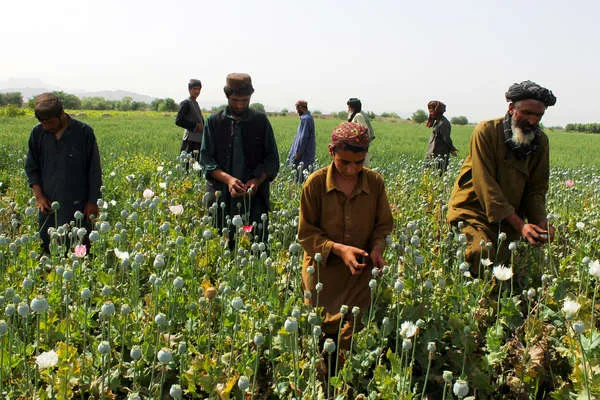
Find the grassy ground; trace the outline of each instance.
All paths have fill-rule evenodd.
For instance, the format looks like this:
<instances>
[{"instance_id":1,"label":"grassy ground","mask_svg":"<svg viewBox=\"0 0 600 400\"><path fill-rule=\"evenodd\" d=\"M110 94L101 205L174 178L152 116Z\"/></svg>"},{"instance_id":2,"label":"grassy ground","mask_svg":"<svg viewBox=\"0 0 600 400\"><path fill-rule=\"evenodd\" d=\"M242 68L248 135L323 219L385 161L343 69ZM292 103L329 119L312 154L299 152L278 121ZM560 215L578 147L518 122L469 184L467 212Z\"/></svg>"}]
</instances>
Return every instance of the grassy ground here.
<instances>
[{"instance_id":1,"label":"grassy ground","mask_svg":"<svg viewBox=\"0 0 600 400\"><path fill-rule=\"evenodd\" d=\"M129 113L84 111L74 115L92 126L96 133L103 158L110 156L132 154L148 155L160 159L168 159L178 153L182 135L182 130L174 124L175 113ZM373 166L384 165L402 155L418 160L423 159L430 131L423 124L419 125L403 122L382 121L377 119L372 123L377 137L371 148ZM551 167L577 168L581 166L592 167L600 167L600 159L595 154L600 147L600 135L548 131L551 147ZM0 148L5 148L1 152L7 151L25 153L29 132L36 122L32 115L14 118L0 118ZM274 116L269 118L273 126L282 160L286 157L298 125L298 117ZM327 146L331 130L340 120L336 119L316 118L317 156L322 163L328 161ZM461 159L468 153L468 142L474 126L453 126L452 137Z\"/></svg>"}]
</instances>

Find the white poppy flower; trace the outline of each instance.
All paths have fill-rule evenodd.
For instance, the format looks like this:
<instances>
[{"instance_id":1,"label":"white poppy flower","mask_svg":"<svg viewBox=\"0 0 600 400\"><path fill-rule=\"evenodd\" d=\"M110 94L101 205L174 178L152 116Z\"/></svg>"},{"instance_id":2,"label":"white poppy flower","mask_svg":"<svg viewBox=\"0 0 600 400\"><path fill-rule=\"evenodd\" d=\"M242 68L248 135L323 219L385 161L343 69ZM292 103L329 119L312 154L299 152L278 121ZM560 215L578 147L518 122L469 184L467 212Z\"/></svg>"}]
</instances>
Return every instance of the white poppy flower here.
<instances>
[{"instance_id":1,"label":"white poppy flower","mask_svg":"<svg viewBox=\"0 0 600 400\"><path fill-rule=\"evenodd\" d=\"M563 310L567 315L571 316L577 313L581 305L576 301L565 297L563 305Z\"/></svg>"},{"instance_id":2,"label":"white poppy flower","mask_svg":"<svg viewBox=\"0 0 600 400\"><path fill-rule=\"evenodd\" d=\"M401 330L400 334L404 337L409 338L415 335L417 330L417 326L412 322L408 321L406 321L401 324Z\"/></svg>"},{"instance_id":3,"label":"white poppy flower","mask_svg":"<svg viewBox=\"0 0 600 400\"><path fill-rule=\"evenodd\" d=\"M506 267L502 265L498 266L493 267L493 274L496 279L501 281L505 281L511 279L513 275L512 267Z\"/></svg>"},{"instance_id":4,"label":"white poppy flower","mask_svg":"<svg viewBox=\"0 0 600 400\"><path fill-rule=\"evenodd\" d=\"M37 356L35 361L39 368L40 369L44 369L56 366L59 358L57 353L53 350L41 353Z\"/></svg>"},{"instance_id":5,"label":"white poppy flower","mask_svg":"<svg viewBox=\"0 0 600 400\"><path fill-rule=\"evenodd\" d=\"M600 260L596 260L594 261L589 263L589 273L593 276L598 279L600 279Z\"/></svg>"}]
</instances>

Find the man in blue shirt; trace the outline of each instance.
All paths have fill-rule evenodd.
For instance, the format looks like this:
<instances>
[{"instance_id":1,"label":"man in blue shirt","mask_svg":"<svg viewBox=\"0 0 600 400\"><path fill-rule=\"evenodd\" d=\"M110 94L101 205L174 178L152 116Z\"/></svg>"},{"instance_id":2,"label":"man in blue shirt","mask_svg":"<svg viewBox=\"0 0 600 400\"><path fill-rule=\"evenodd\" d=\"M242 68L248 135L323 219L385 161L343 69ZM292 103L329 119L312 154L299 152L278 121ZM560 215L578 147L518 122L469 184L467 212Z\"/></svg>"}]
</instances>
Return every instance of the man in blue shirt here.
<instances>
[{"instance_id":1,"label":"man in blue shirt","mask_svg":"<svg viewBox=\"0 0 600 400\"><path fill-rule=\"evenodd\" d=\"M315 159L315 151L316 147L315 138L315 130L314 121L312 116L308 109L306 100L298 100L295 106L297 111L300 116L300 123L293 143L288 155L288 164L296 169L296 181L302 183L305 179L304 170L311 172Z\"/></svg>"}]
</instances>

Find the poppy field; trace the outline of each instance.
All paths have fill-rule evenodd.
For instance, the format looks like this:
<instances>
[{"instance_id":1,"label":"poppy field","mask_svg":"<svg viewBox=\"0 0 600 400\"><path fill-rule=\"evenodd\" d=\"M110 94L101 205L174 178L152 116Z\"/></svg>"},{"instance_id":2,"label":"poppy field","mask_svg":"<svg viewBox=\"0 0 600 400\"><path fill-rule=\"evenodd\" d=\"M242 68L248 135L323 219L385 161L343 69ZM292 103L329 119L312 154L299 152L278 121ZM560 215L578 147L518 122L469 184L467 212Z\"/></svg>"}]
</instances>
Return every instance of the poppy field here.
<instances>
[{"instance_id":1,"label":"poppy field","mask_svg":"<svg viewBox=\"0 0 600 400\"><path fill-rule=\"evenodd\" d=\"M102 159L103 187L99 214L90 233L81 228L81 215L74 215L72 223L51 231L51 255L40 255L37 210L23 170L28 135L35 122L31 116L0 119L0 306L0 397L15 399L293 399L592 399L600 396L600 295L600 163L595 156L600 136L550 131L551 173L548 200L549 218L556 228L555 241L539 249L520 242L510 243L511 261L506 265L493 265L485 257L477 267L463 262L466 238L444 222L448 199L460 165L455 157L442 178L422 166L429 131L424 126L376 120L371 166L384 176L395 225L384 256L388 265L370 272L371 308L363 313L364 328L354 334L349 350L344 350L338 358L334 341L322 339L320 310L306 305L301 282L302 249L296 241L300 186L294 183L294 171L284 166L272 184L268 238L253 235L254 228L233 217L227 229L235 231L236 247L230 252L223 233L214 229L215 206L207 207L201 168L195 164L186 172L187 156L178 154L182 132L172 124L175 116L119 114L104 116L91 113L77 117L94 127ZM275 116L272 121L282 161L286 158L299 119ZM317 157L322 167L329 162L326 143L337 120L317 119ZM466 155L472 126L453 128L453 139L461 158ZM92 245L89 253L80 243L87 232ZM341 313L357 313L361 311L346 306Z\"/></svg>"}]
</instances>

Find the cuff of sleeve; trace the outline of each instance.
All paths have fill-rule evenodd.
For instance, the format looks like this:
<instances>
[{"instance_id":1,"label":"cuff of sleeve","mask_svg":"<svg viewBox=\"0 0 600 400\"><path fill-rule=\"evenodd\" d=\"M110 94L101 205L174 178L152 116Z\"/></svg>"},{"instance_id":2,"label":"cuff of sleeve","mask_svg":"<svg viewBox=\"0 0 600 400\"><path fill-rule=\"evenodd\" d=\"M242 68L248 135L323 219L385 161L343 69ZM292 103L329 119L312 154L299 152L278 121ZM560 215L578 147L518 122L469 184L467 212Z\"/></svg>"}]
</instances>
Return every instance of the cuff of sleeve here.
<instances>
[{"instance_id":1,"label":"cuff of sleeve","mask_svg":"<svg viewBox=\"0 0 600 400\"><path fill-rule=\"evenodd\" d=\"M494 210L494 213L488 212L488 221L491 223L499 223L503 221L503 220L513 214L515 211L514 207L510 206L505 206L505 207L498 209Z\"/></svg>"},{"instance_id":2,"label":"cuff of sleeve","mask_svg":"<svg viewBox=\"0 0 600 400\"><path fill-rule=\"evenodd\" d=\"M379 247L383 253L386 247L385 239L380 237L376 237L378 238L373 238L371 242L371 250L376 247Z\"/></svg>"},{"instance_id":3,"label":"cuff of sleeve","mask_svg":"<svg viewBox=\"0 0 600 400\"><path fill-rule=\"evenodd\" d=\"M322 266L326 265L330 254L331 254L334 243L333 241L329 240L327 240L322 244L321 251L322 260L320 264Z\"/></svg>"},{"instance_id":4,"label":"cuff of sleeve","mask_svg":"<svg viewBox=\"0 0 600 400\"><path fill-rule=\"evenodd\" d=\"M265 169L264 164L260 164L253 170L252 174L254 178L259 179L262 177L265 172Z\"/></svg>"}]
</instances>

